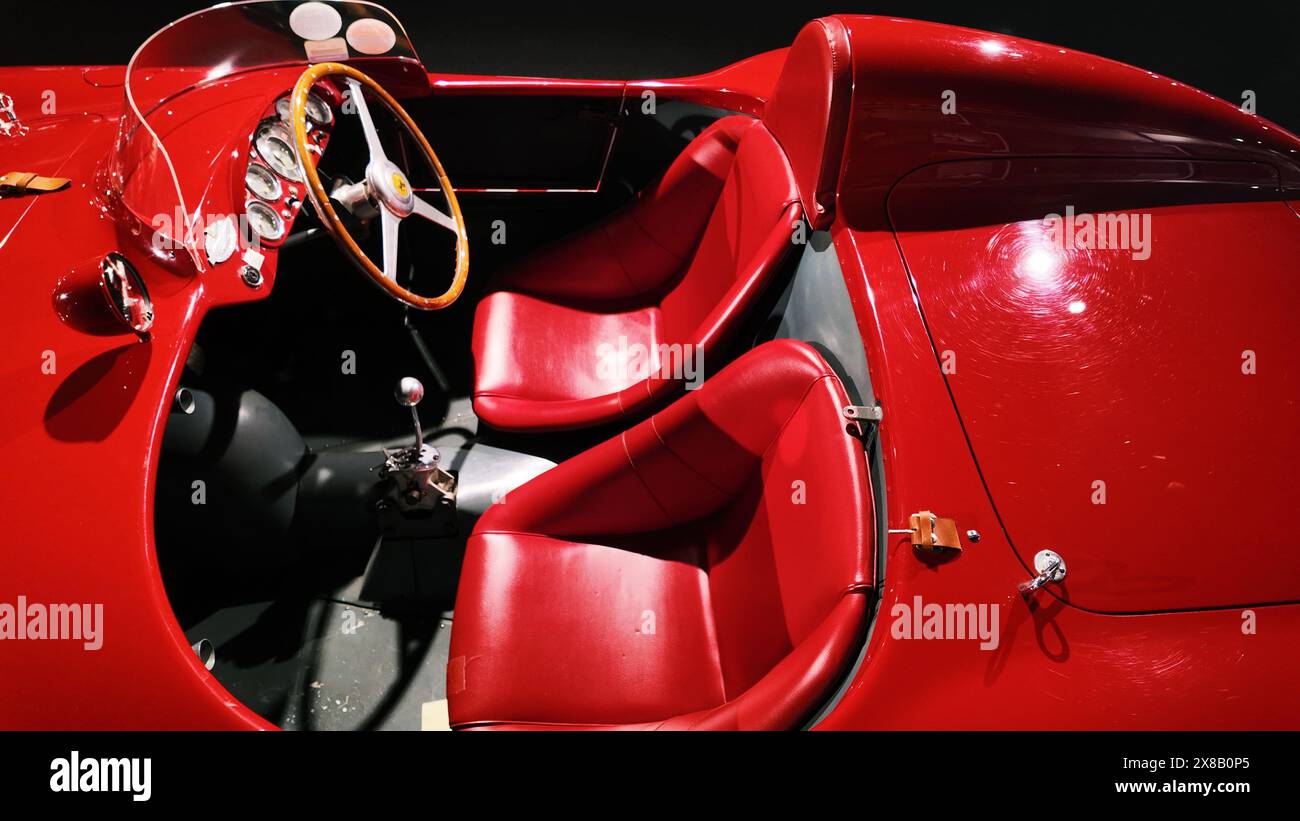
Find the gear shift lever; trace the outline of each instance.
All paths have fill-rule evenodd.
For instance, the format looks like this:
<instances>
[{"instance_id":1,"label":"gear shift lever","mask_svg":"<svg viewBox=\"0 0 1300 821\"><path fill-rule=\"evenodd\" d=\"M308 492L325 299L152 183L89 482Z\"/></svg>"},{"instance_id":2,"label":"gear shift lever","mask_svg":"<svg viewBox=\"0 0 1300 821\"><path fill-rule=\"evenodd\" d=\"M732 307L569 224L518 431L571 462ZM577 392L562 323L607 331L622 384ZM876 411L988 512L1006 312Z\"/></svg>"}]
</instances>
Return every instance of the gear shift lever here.
<instances>
[{"instance_id":1,"label":"gear shift lever","mask_svg":"<svg viewBox=\"0 0 1300 821\"><path fill-rule=\"evenodd\" d=\"M424 388L421 382L413 377L404 377L399 382L395 394L397 400L400 405L410 408L415 430L414 452L419 455L423 449L423 440L421 424L419 419L417 407L424 396Z\"/></svg>"},{"instance_id":2,"label":"gear shift lever","mask_svg":"<svg viewBox=\"0 0 1300 821\"><path fill-rule=\"evenodd\" d=\"M410 512L427 511L440 503L454 503L456 483L455 477L440 467L441 455L437 448L423 443L423 433L417 407L424 395L424 388L420 381L412 376L400 379L394 394L399 405L410 409L415 430L415 439L412 447L383 450L387 461L383 467L384 476L394 479L393 500L397 509Z\"/></svg>"}]
</instances>

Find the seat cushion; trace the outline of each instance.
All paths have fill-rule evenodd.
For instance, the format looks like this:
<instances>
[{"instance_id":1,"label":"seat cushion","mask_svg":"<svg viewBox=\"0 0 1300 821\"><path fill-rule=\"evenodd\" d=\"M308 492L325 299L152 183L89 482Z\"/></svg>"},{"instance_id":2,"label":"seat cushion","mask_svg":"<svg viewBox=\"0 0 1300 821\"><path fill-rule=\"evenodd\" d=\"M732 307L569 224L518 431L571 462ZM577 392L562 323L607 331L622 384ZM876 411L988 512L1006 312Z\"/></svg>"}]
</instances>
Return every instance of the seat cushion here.
<instances>
[{"instance_id":1,"label":"seat cushion","mask_svg":"<svg viewBox=\"0 0 1300 821\"><path fill-rule=\"evenodd\" d=\"M578 426L593 418L615 418L621 415L620 392L646 379L648 374L650 350L656 350L660 339L660 311L654 306L628 310L594 310L507 291L490 294L479 306L472 342L477 369L474 401L476 412L488 419L526 418L530 427L553 429Z\"/></svg>"},{"instance_id":2,"label":"seat cushion","mask_svg":"<svg viewBox=\"0 0 1300 821\"><path fill-rule=\"evenodd\" d=\"M725 700L709 615L707 577L691 544L674 540L655 545L597 544L562 540L535 534L488 532L476 537L463 572L459 598L483 605L455 615L458 648L473 648L471 653L459 653L447 672L449 692L455 691L457 722L491 719L496 723L611 724L647 722L710 708Z\"/></svg>"},{"instance_id":3,"label":"seat cushion","mask_svg":"<svg viewBox=\"0 0 1300 821\"><path fill-rule=\"evenodd\" d=\"M590 449L513 491L481 518L467 546L453 625L448 690L453 727L687 727L776 728L796 726L825 698L862 634L870 586L873 537L870 488L860 443L845 432L840 411L847 400L834 373L810 347L789 340L764 344L710 378L704 386L624 434Z\"/></svg>"}]
</instances>

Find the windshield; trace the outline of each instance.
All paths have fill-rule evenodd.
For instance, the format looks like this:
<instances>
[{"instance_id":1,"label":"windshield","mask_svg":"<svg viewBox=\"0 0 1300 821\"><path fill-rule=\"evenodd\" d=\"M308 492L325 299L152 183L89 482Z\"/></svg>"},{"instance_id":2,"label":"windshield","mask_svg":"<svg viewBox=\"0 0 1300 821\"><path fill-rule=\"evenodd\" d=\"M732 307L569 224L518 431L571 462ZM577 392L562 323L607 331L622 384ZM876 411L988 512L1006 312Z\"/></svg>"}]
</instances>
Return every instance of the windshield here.
<instances>
[{"instance_id":1,"label":"windshield","mask_svg":"<svg viewBox=\"0 0 1300 821\"><path fill-rule=\"evenodd\" d=\"M209 175L190 171L210 167L211 157L189 157L186 152L211 150L185 133L186 115L175 103L189 91L215 84L227 84L239 73L280 67L288 69L326 61L353 63L382 82L428 81L404 28L388 10L367 2L285 2L281 0L247 0L218 6L183 17L156 32L135 52L126 71L126 110L121 124L110 186L137 225L143 223L153 234L154 248L187 253L200 271L206 268L195 233L202 196L211 183Z\"/></svg>"}]
</instances>

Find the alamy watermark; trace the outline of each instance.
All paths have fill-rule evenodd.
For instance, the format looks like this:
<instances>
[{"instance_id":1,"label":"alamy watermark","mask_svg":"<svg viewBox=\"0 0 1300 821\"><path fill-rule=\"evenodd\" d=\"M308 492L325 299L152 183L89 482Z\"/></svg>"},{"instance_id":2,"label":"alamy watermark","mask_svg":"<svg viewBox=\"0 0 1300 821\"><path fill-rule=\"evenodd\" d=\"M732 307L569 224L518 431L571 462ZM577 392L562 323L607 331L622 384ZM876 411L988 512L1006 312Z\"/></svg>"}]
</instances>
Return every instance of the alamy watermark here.
<instances>
[{"instance_id":1,"label":"alamy watermark","mask_svg":"<svg viewBox=\"0 0 1300 821\"><path fill-rule=\"evenodd\" d=\"M52 640L81 641L85 650L96 651L102 648L104 635L103 604L54 603L48 604L28 601L26 596L19 595L15 603L0 602L0 640Z\"/></svg>"},{"instance_id":2,"label":"alamy watermark","mask_svg":"<svg viewBox=\"0 0 1300 821\"><path fill-rule=\"evenodd\" d=\"M633 383L650 378L683 381L687 390L694 390L702 385L704 377L703 346L689 343L653 344L630 342L626 336L619 336L616 342L601 342L596 347L596 375L600 380Z\"/></svg>"},{"instance_id":3,"label":"alamy watermark","mask_svg":"<svg viewBox=\"0 0 1300 821\"><path fill-rule=\"evenodd\" d=\"M51 761L50 791L55 792L122 792L131 794L134 802L142 802L150 800L152 792L151 785L151 758L82 758L77 750L72 750L68 757L58 757Z\"/></svg>"},{"instance_id":4,"label":"alamy watermark","mask_svg":"<svg viewBox=\"0 0 1300 821\"><path fill-rule=\"evenodd\" d=\"M178 206L171 214L163 213L155 214L149 223L152 230L150 245L157 252L185 250L186 245L185 238L188 231L200 250L212 250L214 245L225 247L232 251L260 250L262 244L260 235L246 214L197 214L191 224L187 224L185 212Z\"/></svg>"},{"instance_id":5,"label":"alamy watermark","mask_svg":"<svg viewBox=\"0 0 1300 821\"><path fill-rule=\"evenodd\" d=\"M1073 205L1066 207L1064 215L1053 213L1047 215L1043 221L1048 243L1057 250L1127 250L1133 260L1140 261L1147 260L1151 256L1152 218L1151 213L1089 213L1077 214Z\"/></svg>"},{"instance_id":6,"label":"alamy watermark","mask_svg":"<svg viewBox=\"0 0 1300 821\"><path fill-rule=\"evenodd\" d=\"M1000 605L984 603L925 603L919 595L910 602L898 602L889 610L892 618L891 638L905 640L978 640L981 650L996 650L1000 642Z\"/></svg>"}]
</instances>

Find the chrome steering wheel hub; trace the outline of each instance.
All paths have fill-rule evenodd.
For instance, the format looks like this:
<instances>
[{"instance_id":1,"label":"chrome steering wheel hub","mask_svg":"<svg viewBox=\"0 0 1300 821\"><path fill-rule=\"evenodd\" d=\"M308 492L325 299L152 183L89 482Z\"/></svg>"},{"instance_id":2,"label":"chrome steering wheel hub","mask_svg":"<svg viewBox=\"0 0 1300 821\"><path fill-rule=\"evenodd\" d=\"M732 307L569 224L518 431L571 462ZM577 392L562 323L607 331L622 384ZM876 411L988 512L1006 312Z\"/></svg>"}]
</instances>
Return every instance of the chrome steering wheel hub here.
<instances>
[{"instance_id":1,"label":"chrome steering wheel hub","mask_svg":"<svg viewBox=\"0 0 1300 821\"><path fill-rule=\"evenodd\" d=\"M366 179L372 196L391 213L400 218L408 217L415 209L415 194L405 174L393 162L383 159L369 163L366 172Z\"/></svg>"}]
</instances>

